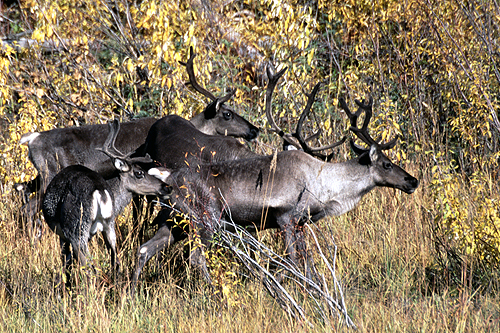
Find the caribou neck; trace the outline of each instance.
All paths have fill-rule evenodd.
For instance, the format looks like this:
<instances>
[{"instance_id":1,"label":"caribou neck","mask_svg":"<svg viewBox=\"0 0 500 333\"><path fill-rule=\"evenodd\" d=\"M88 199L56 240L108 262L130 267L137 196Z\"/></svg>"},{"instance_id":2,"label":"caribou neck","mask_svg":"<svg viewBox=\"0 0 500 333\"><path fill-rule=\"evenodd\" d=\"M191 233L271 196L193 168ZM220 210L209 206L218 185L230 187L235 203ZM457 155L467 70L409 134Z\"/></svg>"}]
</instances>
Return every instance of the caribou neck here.
<instances>
[{"instance_id":1,"label":"caribou neck","mask_svg":"<svg viewBox=\"0 0 500 333\"><path fill-rule=\"evenodd\" d=\"M202 112L193 117L189 120L192 125L201 132L208 135L215 135L219 134L215 130L211 122L207 121L205 118L205 114Z\"/></svg>"},{"instance_id":2,"label":"caribou neck","mask_svg":"<svg viewBox=\"0 0 500 333\"><path fill-rule=\"evenodd\" d=\"M369 166L361 164L358 158L340 163L322 163L317 174L317 179L313 180L317 185L315 192L318 199L332 215L339 216L351 210L357 205L363 196L373 189L376 185L371 175Z\"/></svg>"},{"instance_id":3,"label":"caribou neck","mask_svg":"<svg viewBox=\"0 0 500 333\"><path fill-rule=\"evenodd\" d=\"M120 176L117 176L106 180L110 187L114 197L113 216L115 217L120 214L123 209L129 204L132 199L133 195L131 192L126 189L123 183L120 179Z\"/></svg>"}]
</instances>

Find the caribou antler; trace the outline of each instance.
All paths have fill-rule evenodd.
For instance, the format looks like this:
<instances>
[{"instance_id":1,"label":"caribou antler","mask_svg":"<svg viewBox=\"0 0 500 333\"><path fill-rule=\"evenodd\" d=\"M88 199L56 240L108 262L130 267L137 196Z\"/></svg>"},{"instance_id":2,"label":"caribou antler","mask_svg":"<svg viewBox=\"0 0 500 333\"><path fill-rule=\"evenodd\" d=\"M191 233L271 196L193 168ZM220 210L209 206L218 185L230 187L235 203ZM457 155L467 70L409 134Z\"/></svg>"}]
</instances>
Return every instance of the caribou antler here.
<instances>
[{"instance_id":1,"label":"caribou antler","mask_svg":"<svg viewBox=\"0 0 500 333\"><path fill-rule=\"evenodd\" d=\"M207 90L198 84L198 83L195 76L194 71L193 61L196 55L197 54L193 52L193 48L191 45L190 50L190 56L187 62L185 62L179 61L180 64L186 67L186 70L188 74L189 78L189 82L186 83L186 85L191 84L192 87L197 91L213 101L217 98L211 93Z\"/></svg>"},{"instance_id":2,"label":"caribou antler","mask_svg":"<svg viewBox=\"0 0 500 333\"><path fill-rule=\"evenodd\" d=\"M226 102L235 94L236 90L237 89L232 89L229 93L222 97L218 99L217 98L217 102L216 109L219 110L220 106L224 103Z\"/></svg>"},{"instance_id":3,"label":"caribou antler","mask_svg":"<svg viewBox=\"0 0 500 333\"><path fill-rule=\"evenodd\" d=\"M298 149L301 149L301 146L292 139L294 137L290 134L284 133L281 129L277 124L271 114L272 96L273 92L278 81L287 69L286 67L277 73L273 74L269 66L266 68L268 79L269 79L267 88L266 93L266 97L265 110L268 121L271 126L271 131L276 133L285 140L288 144L292 145Z\"/></svg>"},{"instance_id":4,"label":"caribou antler","mask_svg":"<svg viewBox=\"0 0 500 333\"><path fill-rule=\"evenodd\" d=\"M116 119L109 123L109 133L102 148L95 148L100 151L101 151L110 157L110 158L122 160L130 164L135 163L149 163L153 162L149 155L142 157L137 157L129 158L135 151L125 154L116 149L115 143L120 127L120 122Z\"/></svg>"},{"instance_id":5,"label":"caribou antler","mask_svg":"<svg viewBox=\"0 0 500 333\"><path fill-rule=\"evenodd\" d=\"M271 131L276 133L284 139L288 144L293 146L299 149L304 149L302 145L306 143L304 142L311 139L310 137L305 140L293 134L284 133L284 132L277 124L271 114L272 96L275 87L278 81L287 69L286 67L277 73L273 74L269 66L266 69L269 80L266 92L266 98L265 109L266 115L271 126ZM303 112L300 118L297 126L297 130L301 130L303 121L304 121L305 117ZM300 142L298 143L293 139L294 137ZM300 143L301 139L303 144Z\"/></svg>"},{"instance_id":6,"label":"caribou antler","mask_svg":"<svg viewBox=\"0 0 500 333\"><path fill-rule=\"evenodd\" d=\"M287 68L282 69L279 73L273 74L269 66L266 69L269 80L266 92L266 102L265 107L266 115L271 126L271 130L279 135L289 144L309 154L328 161L333 157L334 154L324 155L317 152L337 147L346 141L346 137L337 142L327 146L317 147L313 148L308 145L307 142L317 137L322 132L320 131L304 139L301 133L302 129L303 123L308 116L316 95L319 90L320 83L316 84L311 93L306 95L308 99L307 103L299 119L295 133L291 134L285 133L276 123L271 113L271 106L272 94L277 83L280 77L283 75ZM295 142L294 137L299 143Z\"/></svg>"},{"instance_id":7,"label":"caribou antler","mask_svg":"<svg viewBox=\"0 0 500 333\"><path fill-rule=\"evenodd\" d=\"M213 94L198 84L194 73L194 69L193 62L196 55L193 51L193 47L191 45L190 50L190 56L187 62L178 61L181 65L185 66L189 77L189 82L186 83L186 85L190 84L195 90L203 95L213 101L217 100L217 99ZM236 89L233 89L227 94L223 97L219 98L217 102L217 107L224 103L232 97L236 91Z\"/></svg>"},{"instance_id":8,"label":"caribou antler","mask_svg":"<svg viewBox=\"0 0 500 333\"><path fill-rule=\"evenodd\" d=\"M350 129L356 136L369 146L374 145L378 146L379 149L383 150L387 150L393 148L399 138L398 134L394 139L386 143L382 144L372 138L368 132L368 126L372 116L372 108L373 100L371 96L369 96L368 102L355 100L355 102L359 107L357 112L353 113L350 111L348 106L344 99L340 97L339 102L341 107L345 112L349 118L351 126ZM365 118L362 127L360 128L357 127L357 121L363 110L365 113Z\"/></svg>"},{"instance_id":9,"label":"caribou antler","mask_svg":"<svg viewBox=\"0 0 500 333\"><path fill-rule=\"evenodd\" d=\"M314 102L316 94L319 90L321 83L317 83L310 94L306 95L308 99L306 106L299 119L295 133L293 135L298 141L302 149L307 153L325 160L330 161L334 154L324 155L317 152L321 151L334 148L344 143L346 139L346 135L340 140L332 144L324 146L311 148L313 147L308 146L306 142L319 135L320 131L305 139L302 136L302 126L304 121L307 117Z\"/></svg>"}]
</instances>

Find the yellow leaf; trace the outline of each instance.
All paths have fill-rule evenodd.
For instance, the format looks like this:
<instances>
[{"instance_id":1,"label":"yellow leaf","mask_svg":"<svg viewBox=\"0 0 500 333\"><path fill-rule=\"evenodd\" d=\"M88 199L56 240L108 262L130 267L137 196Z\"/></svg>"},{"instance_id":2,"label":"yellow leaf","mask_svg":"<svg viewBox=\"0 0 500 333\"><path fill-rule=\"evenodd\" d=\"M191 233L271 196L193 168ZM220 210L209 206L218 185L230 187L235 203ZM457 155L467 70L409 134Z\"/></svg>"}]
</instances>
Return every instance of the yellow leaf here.
<instances>
[{"instance_id":1,"label":"yellow leaf","mask_svg":"<svg viewBox=\"0 0 500 333\"><path fill-rule=\"evenodd\" d=\"M128 71L132 73L134 71L134 67L133 63L131 59L128 59L126 62L126 66Z\"/></svg>"},{"instance_id":2,"label":"yellow leaf","mask_svg":"<svg viewBox=\"0 0 500 333\"><path fill-rule=\"evenodd\" d=\"M45 37L44 33L38 29L32 33L32 38L40 42L43 42Z\"/></svg>"},{"instance_id":3,"label":"yellow leaf","mask_svg":"<svg viewBox=\"0 0 500 333\"><path fill-rule=\"evenodd\" d=\"M311 64L314 54L314 49L311 49L310 53L308 54L307 61L308 65L312 65Z\"/></svg>"}]
</instances>

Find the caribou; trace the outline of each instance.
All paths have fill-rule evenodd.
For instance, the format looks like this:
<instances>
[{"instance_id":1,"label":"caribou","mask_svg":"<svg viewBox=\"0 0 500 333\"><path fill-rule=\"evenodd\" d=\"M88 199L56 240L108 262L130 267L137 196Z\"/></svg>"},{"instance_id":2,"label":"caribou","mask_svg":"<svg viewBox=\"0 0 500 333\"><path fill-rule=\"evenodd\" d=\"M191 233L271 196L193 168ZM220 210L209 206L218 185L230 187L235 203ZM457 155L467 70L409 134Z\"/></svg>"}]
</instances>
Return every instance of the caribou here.
<instances>
[{"instance_id":1,"label":"caribou","mask_svg":"<svg viewBox=\"0 0 500 333\"><path fill-rule=\"evenodd\" d=\"M106 178L113 174L115 169L108 158L94 149L102 146L109 133L108 126L103 124L76 127L60 128L47 131L23 134L19 144L27 144L29 149L29 157L38 172L38 176L33 180L25 183L19 183L13 186L27 197L32 193L38 192L36 196L28 201L23 210L26 216L31 220L33 216L39 209L47 185L60 170L71 165L83 165L99 173ZM259 129L239 115L230 107L225 104L234 94L234 90L222 97L218 98L201 86L196 80L193 63L196 55L191 48L189 61L180 63L186 67L189 78L189 84L198 92L210 99L211 103L202 112L190 119L192 125L207 135L227 135L252 140L258 136ZM119 150L126 153L135 151L146 139L149 129L159 119L153 118L142 118L122 123L120 134L117 138L116 145Z\"/></svg>"},{"instance_id":2,"label":"caribou","mask_svg":"<svg viewBox=\"0 0 500 333\"><path fill-rule=\"evenodd\" d=\"M176 115L168 115L154 123L148 133L145 143L138 148L132 156L151 156L152 159L171 169L181 168L187 165L195 166L200 163L204 163L253 157L258 155L234 138L230 137L215 135L208 135L200 131L189 121ZM138 231L138 239L142 242L147 224L144 222ZM141 207L141 202L139 197L134 197L134 203L136 207ZM147 221L153 212L153 206L151 206L144 221ZM161 215L155 219L154 224L162 224ZM155 198L147 197L149 203ZM138 227L137 224L133 227Z\"/></svg>"},{"instance_id":3,"label":"caribou","mask_svg":"<svg viewBox=\"0 0 500 333\"><path fill-rule=\"evenodd\" d=\"M119 272L119 263L117 258L116 249L115 218L131 200L133 194L152 195L167 195L163 182L159 179L165 170L161 168L144 168L153 161L148 157L142 157L130 158L130 154L124 154L116 149L115 142L120 126L117 120L109 124L109 134L102 147L95 150L100 154L104 155L111 160L115 170L115 175L106 180L98 173L82 165L74 165L66 167L55 176L48 185L45 194L42 204L42 208L45 220L49 226L60 238L63 265L69 278L72 258L76 260L80 265L85 266L87 262L88 243L98 231L102 231L107 248L111 251L111 264L115 271Z\"/></svg>"},{"instance_id":4,"label":"caribou","mask_svg":"<svg viewBox=\"0 0 500 333\"><path fill-rule=\"evenodd\" d=\"M138 148L133 156L143 156L148 155L163 166L171 170L182 168L187 166L193 169L200 164L212 164L227 161L252 158L263 156L251 151L248 147L232 137L208 135L200 131L190 122L176 115L168 115L155 122L150 129L145 143ZM274 124L273 131L279 134L288 145L293 145L298 149L302 149L308 154L321 158L329 158L319 152L337 147L340 143L319 147L310 148L307 143L312 137L304 139L301 133L303 123L309 113L319 85L314 88L312 93L308 96L308 100L297 125L296 132L292 135L285 134L276 124L271 115L272 95L278 81L285 72L286 67L274 75L268 66L267 71L269 81L266 91L265 111L270 122ZM161 211L152 224L159 225L169 224L170 229L174 227L173 222L168 220L169 215ZM143 240L144 228L140 228L139 233L139 239Z\"/></svg>"},{"instance_id":5,"label":"caribou","mask_svg":"<svg viewBox=\"0 0 500 333\"><path fill-rule=\"evenodd\" d=\"M368 134L368 125L372 116L372 98L368 103L356 101L359 107L357 113L351 113L345 101L339 101L351 123L350 131L370 148L364 149L351 142L354 151L359 157L340 163L326 162L312 156L306 152L298 150L283 151L272 155L188 167L170 171L169 177L163 180L172 188L167 205L189 216L204 245L208 245L219 223L223 226L233 223L258 230L273 228L279 228L284 236L287 256L294 262L298 263L299 258L297 250L304 248L302 225L308 221L315 222L327 216L336 216L346 213L357 205L363 196L376 187L392 187L409 194L414 193L420 182L400 167L390 161L383 151L395 147L398 137L385 144L377 142ZM187 236L181 231L174 232L169 224L163 224L152 239L142 245L138 251L137 265L132 278L134 289L144 264L159 251ZM365 111L365 119L361 128L357 128L357 119ZM199 260L200 267L207 276L205 262Z\"/></svg>"}]
</instances>

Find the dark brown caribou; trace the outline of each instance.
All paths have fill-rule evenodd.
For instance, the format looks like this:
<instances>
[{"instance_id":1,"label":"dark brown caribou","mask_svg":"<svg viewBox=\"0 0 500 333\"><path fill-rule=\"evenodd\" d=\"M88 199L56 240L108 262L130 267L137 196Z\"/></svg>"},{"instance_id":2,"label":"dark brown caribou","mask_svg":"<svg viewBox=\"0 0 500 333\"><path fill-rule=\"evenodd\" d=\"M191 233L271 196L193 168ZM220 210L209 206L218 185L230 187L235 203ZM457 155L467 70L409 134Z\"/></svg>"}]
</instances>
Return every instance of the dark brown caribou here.
<instances>
[{"instance_id":1,"label":"dark brown caribou","mask_svg":"<svg viewBox=\"0 0 500 333\"><path fill-rule=\"evenodd\" d=\"M302 151L295 150L280 152L270 156L253 157L246 159L201 165L174 170L165 182L171 186L172 192L167 202L169 206L189 216L195 226L194 231L200 235L203 244L207 245L219 225L223 226L232 223L260 230L271 228L279 228L284 235L286 251L292 261L297 262L298 258L296 247L304 247L302 225L308 221L315 222L326 216L338 216L354 208L364 195L376 187L393 187L411 195L418 186L419 181L387 158L382 151L394 147L398 137L384 145L371 138L368 132L368 125L372 115L372 99L366 104L356 101L359 107L357 113L351 113L344 100L340 104L351 120L351 131L361 140L368 145L369 149L362 149L352 144L359 157L342 163L331 163L322 161ZM174 231L167 223L159 228L157 235L139 248L137 265L132 279L134 288L143 267L154 254L186 236L181 230ZM361 128L357 128L357 120L364 110L366 117ZM203 260L198 260L199 267L207 274L206 267Z\"/></svg>"}]
</instances>

